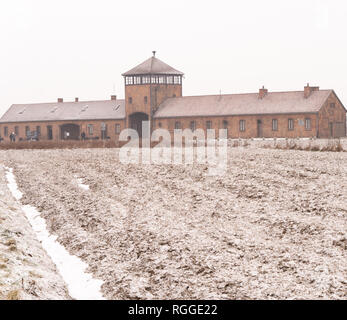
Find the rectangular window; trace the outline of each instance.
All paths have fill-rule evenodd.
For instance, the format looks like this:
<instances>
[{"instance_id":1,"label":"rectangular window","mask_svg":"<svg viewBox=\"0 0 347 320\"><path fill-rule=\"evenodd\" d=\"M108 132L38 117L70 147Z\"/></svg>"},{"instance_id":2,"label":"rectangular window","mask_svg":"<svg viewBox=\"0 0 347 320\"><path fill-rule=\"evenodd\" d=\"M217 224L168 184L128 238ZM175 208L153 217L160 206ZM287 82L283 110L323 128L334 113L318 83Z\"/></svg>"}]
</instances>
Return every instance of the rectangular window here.
<instances>
[{"instance_id":1,"label":"rectangular window","mask_svg":"<svg viewBox=\"0 0 347 320\"><path fill-rule=\"evenodd\" d=\"M331 103L330 106L331 108L335 108L335 103Z\"/></svg>"},{"instance_id":2,"label":"rectangular window","mask_svg":"<svg viewBox=\"0 0 347 320\"><path fill-rule=\"evenodd\" d=\"M311 119L310 118L306 118L305 121L305 129L307 130L311 130Z\"/></svg>"},{"instance_id":3,"label":"rectangular window","mask_svg":"<svg viewBox=\"0 0 347 320\"><path fill-rule=\"evenodd\" d=\"M223 129L227 130L226 134L228 138L228 121L227 120L223 120Z\"/></svg>"},{"instance_id":4,"label":"rectangular window","mask_svg":"<svg viewBox=\"0 0 347 320\"><path fill-rule=\"evenodd\" d=\"M129 104L132 104L132 97L129 97L128 100Z\"/></svg>"},{"instance_id":5,"label":"rectangular window","mask_svg":"<svg viewBox=\"0 0 347 320\"><path fill-rule=\"evenodd\" d=\"M47 136L48 140L52 140L53 138L53 133L52 126L47 126Z\"/></svg>"},{"instance_id":6,"label":"rectangular window","mask_svg":"<svg viewBox=\"0 0 347 320\"><path fill-rule=\"evenodd\" d=\"M141 84L141 77L134 77L134 84Z\"/></svg>"},{"instance_id":7,"label":"rectangular window","mask_svg":"<svg viewBox=\"0 0 347 320\"><path fill-rule=\"evenodd\" d=\"M175 128L176 130L181 129L181 123L178 121L176 121L175 124Z\"/></svg>"},{"instance_id":8,"label":"rectangular window","mask_svg":"<svg viewBox=\"0 0 347 320\"><path fill-rule=\"evenodd\" d=\"M160 76L159 79L159 84L164 84L165 82L165 77L164 76Z\"/></svg>"},{"instance_id":9,"label":"rectangular window","mask_svg":"<svg viewBox=\"0 0 347 320\"><path fill-rule=\"evenodd\" d=\"M212 129L212 121L206 121L206 129Z\"/></svg>"},{"instance_id":10,"label":"rectangular window","mask_svg":"<svg viewBox=\"0 0 347 320\"><path fill-rule=\"evenodd\" d=\"M134 82L133 81L133 77L125 77L125 84L133 84Z\"/></svg>"},{"instance_id":11,"label":"rectangular window","mask_svg":"<svg viewBox=\"0 0 347 320\"><path fill-rule=\"evenodd\" d=\"M167 76L167 84L173 84L173 77L171 76Z\"/></svg>"},{"instance_id":12,"label":"rectangular window","mask_svg":"<svg viewBox=\"0 0 347 320\"><path fill-rule=\"evenodd\" d=\"M144 99L144 104L147 104L148 100L147 96L145 96Z\"/></svg>"},{"instance_id":13,"label":"rectangular window","mask_svg":"<svg viewBox=\"0 0 347 320\"><path fill-rule=\"evenodd\" d=\"M195 121L191 121L190 124L190 128L193 133L196 129L196 122Z\"/></svg>"},{"instance_id":14,"label":"rectangular window","mask_svg":"<svg viewBox=\"0 0 347 320\"><path fill-rule=\"evenodd\" d=\"M148 76L143 76L142 79L142 84L149 84L150 82L150 77Z\"/></svg>"},{"instance_id":15,"label":"rectangular window","mask_svg":"<svg viewBox=\"0 0 347 320\"><path fill-rule=\"evenodd\" d=\"M151 83L153 84L157 84L158 82L158 77L156 76L152 76L151 79Z\"/></svg>"},{"instance_id":16,"label":"rectangular window","mask_svg":"<svg viewBox=\"0 0 347 320\"><path fill-rule=\"evenodd\" d=\"M272 119L272 131L277 131L278 129L278 120L276 119Z\"/></svg>"},{"instance_id":17,"label":"rectangular window","mask_svg":"<svg viewBox=\"0 0 347 320\"><path fill-rule=\"evenodd\" d=\"M179 76L174 76L174 84L181 84L181 77Z\"/></svg>"},{"instance_id":18,"label":"rectangular window","mask_svg":"<svg viewBox=\"0 0 347 320\"><path fill-rule=\"evenodd\" d=\"M133 83L133 77L126 77L126 85L132 85Z\"/></svg>"},{"instance_id":19,"label":"rectangular window","mask_svg":"<svg viewBox=\"0 0 347 320\"><path fill-rule=\"evenodd\" d=\"M115 132L116 134L120 134L120 124L115 124Z\"/></svg>"},{"instance_id":20,"label":"rectangular window","mask_svg":"<svg viewBox=\"0 0 347 320\"><path fill-rule=\"evenodd\" d=\"M288 130L290 131L294 130L294 120L292 119L288 119Z\"/></svg>"},{"instance_id":21,"label":"rectangular window","mask_svg":"<svg viewBox=\"0 0 347 320\"><path fill-rule=\"evenodd\" d=\"M28 126L25 127L25 132L26 136L30 136L30 127Z\"/></svg>"},{"instance_id":22,"label":"rectangular window","mask_svg":"<svg viewBox=\"0 0 347 320\"><path fill-rule=\"evenodd\" d=\"M93 125L92 124L88 124L87 126L88 132L89 135L93 135Z\"/></svg>"},{"instance_id":23,"label":"rectangular window","mask_svg":"<svg viewBox=\"0 0 347 320\"><path fill-rule=\"evenodd\" d=\"M36 129L37 136L40 136L41 134L41 127L39 126L37 126Z\"/></svg>"},{"instance_id":24,"label":"rectangular window","mask_svg":"<svg viewBox=\"0 0 347 320\"><path fill-rule=\"evenodd\" d=\"M4 136L7 137L8 135L8 127L4 127Z\"/></svg>"},{"instance_id":25,"label":"rectangular window","mask_svg":"<svg viewBox=\"0 0 347 320\"><path fill-rule=\"evenodd\" d=\"M15 126L14 131L17 136L19 133L19 127L17 126Z\"/></svg>"},{"instance_id":26,"label":"rectangular window","mask_svg":"<svg viewBox=\"0 0 347 320\"><path fill-rule=\"evenodd\" d=\"M243 132L246 130L246 120L240 120L239 125L239 129L242 133Z\"/></svg>"}]
</instances>

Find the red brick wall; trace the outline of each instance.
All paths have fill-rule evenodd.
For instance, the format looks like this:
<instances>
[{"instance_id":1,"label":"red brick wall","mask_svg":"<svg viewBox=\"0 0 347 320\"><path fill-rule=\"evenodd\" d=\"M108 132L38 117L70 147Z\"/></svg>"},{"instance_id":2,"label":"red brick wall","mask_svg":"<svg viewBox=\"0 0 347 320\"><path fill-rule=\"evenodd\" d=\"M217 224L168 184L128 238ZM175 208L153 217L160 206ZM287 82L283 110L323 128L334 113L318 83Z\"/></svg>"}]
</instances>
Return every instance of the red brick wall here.
<instances>
[{"instance_id":1,"label":"red brick wall","mask_svg":"<svg viewBox=\"0 0 347 320\"><path fill-rule=\"evenodd\" d=\"M321 109L318 116L319 117L318 130L318 138L330 138L332 137L337 138L342 136L346 136L346 111L334 92L329 97L324 105ZM331 104L335 104L335 107L332 107Z\"/></svg>"},{"instance_id":2,"label":"red brick wall","mask_svg":"<svg viewBox=\"0 0 347 320\"><path fill-rule=\"evenodd\" d=\"M107 126L107 136L112 140L118 140L118 135L115 131L115 124L120 124L122 131L125 127L125 120L94 120L90 121L67 121L45 122L37 122L15 123L0 124L0 131L1 135L6 141L10 141L9 136L4 137L4 128L7 127L9 134L15 131L15 126L18 126L19 130L19 134L17 135L16 140L17 142L21 137L24 141L26 138L25 126L29 126L31 131L36 131L36 126L41 126L41 133L40 140L48 140L47 126L52 126L53 134L53 141L57 141L61 140L60 130L60 126L64 124L72 123L80 126L80 133L85 132L87 138L98 137L101 139L101 123L104 122ZM87 125L92 123L93 127L93 135L88 135Z\"/></svg>"},{"instance_id":3,"label":"red brick wall","mask_svg":"<svg viewBox=\"0 0 347 320\"><path fill-rule=\"evenodd\" d=\"M257 137L257 120L262 120L262 133L261 137L286 137L290 138L303 137L315 137L317 134L316 124L317 126L317 114L295 114L291 115L272 115L252 116L254 115L242 116L216 117L198 117L200 118L187 117L163 119L154 119L154 129L159 128L159 122L162 128L168 128L172 134L175 127L175 122L180 121L182 129L190 128L190 121L196 121L196 128L201 128L206 130L206 121L212 121L212 129L218 130L223 128L223 122L225 119L228 123L228 138L248 138ZM311 130L305 130L305 124L301 125L299 124L299 120L305 122L305 118L311 118ZM243 133L239 129L239 124L240 120L246 120L246 129ZM273 132L272 128L272 119L278 119L278 130ZM289 118L294 120L294 130L292 131L288 130L288 120ZM216 136L218 136L218 132L216 132Z\"/></svg>"},{"instance_id":4,"label":"red brick wall","mask_svg":"<svg viewBox=\"0 0 347 320\"><path fill-rule=\"evenodd\" d=\"M156 110L157 107L166 99L174 96L178 97L182 96L182 85L177 85L169 84L171 85L161 84L150 84L146 85L125 85L125 102L127 118L127 122L126 124L129 128L129 116L133 113L137 112L141 112L146 114L151 118L151 110ZM132 98L132 103L129 103L129 98ZM147 97L147 103L145 103L144 98Z\"/></svg>"}]
</instances>

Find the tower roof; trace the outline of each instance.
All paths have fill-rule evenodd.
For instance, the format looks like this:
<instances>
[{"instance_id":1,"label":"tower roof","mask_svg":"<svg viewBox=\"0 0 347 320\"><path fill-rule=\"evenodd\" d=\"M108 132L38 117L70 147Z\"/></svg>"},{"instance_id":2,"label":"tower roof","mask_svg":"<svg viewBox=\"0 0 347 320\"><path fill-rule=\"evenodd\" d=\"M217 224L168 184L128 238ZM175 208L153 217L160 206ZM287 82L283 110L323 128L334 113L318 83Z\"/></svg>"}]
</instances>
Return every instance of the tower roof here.
<instances>
[{"instance_id":1,"label":"tower roof","mask_svg":"<svg viewBox=\"0 0 347 320\"><path fill-rule=\"evenodd\" d=\"M183 75L183 73L173 68L159 59L155 57L155 52L152 57L148 59L134 68L122 74L122 76L143 75L148 75L153 74L158 75L162 74L163 75Z\"/></svg>"}]
</instances>

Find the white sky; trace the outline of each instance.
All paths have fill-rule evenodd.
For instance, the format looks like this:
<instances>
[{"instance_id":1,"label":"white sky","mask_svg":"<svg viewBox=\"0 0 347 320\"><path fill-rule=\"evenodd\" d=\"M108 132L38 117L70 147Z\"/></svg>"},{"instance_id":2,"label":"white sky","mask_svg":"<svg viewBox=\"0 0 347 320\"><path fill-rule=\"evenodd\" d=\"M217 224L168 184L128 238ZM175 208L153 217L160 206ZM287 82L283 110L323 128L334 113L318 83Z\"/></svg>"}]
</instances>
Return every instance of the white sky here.
<instances>
[{"instance_id":1,"label":"white sky","mask_svg":"<svg viewBox=\"0 0 347 320\"><path fill-rule=\"evenodd\" d=\"M346 76L347 72L347 2L343 0L300 0L285 1L267 0L257 1L245 0L241 1L147 0L108 1L72 0L47 1L41 0L0 0L0 117L12 103L53 102L59 97L69 100L79 96L81 100L106 99L115 91L119 97L124 97L123 79L121 74L150 57L152 50L157 50L157 57L185 74L183 89L184 95L197 95L227 93L255 92L264 84L270 91L301 90L307 82L325 89L334 89L347 106Z\"/></svg>"}]
</instances>

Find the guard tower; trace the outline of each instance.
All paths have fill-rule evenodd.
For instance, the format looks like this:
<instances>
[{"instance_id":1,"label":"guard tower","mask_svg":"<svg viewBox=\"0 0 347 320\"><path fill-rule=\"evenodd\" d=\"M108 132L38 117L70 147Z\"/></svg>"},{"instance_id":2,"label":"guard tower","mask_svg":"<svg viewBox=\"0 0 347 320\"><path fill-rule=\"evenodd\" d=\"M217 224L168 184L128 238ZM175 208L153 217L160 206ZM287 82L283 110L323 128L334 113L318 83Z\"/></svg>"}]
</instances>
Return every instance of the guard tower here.
<instances>
[{"instance_id":1,"label":"guard tower","mask_svg":"<svg viewBox=\"0 0 347 320\"><path fill-rule=\"evenodd\" d=\"M123 74L125 82L125 100L126 122L126 127L137 130L140 137L142 136L142 121L146 121L150 120L151 124L151 132L152 130L152 118L159 106L165 99L175 97L182 97L182 81L183 73L173 68L155 57L156 52L153 50L153 56L139 65L127 72Z\"/></svg>"}]
</instances>

